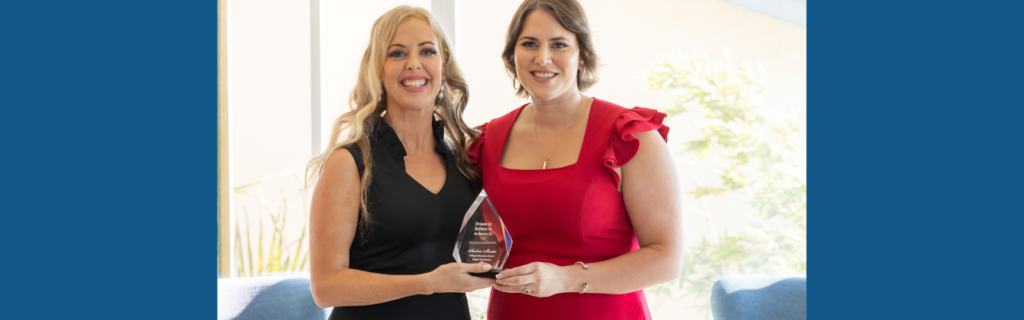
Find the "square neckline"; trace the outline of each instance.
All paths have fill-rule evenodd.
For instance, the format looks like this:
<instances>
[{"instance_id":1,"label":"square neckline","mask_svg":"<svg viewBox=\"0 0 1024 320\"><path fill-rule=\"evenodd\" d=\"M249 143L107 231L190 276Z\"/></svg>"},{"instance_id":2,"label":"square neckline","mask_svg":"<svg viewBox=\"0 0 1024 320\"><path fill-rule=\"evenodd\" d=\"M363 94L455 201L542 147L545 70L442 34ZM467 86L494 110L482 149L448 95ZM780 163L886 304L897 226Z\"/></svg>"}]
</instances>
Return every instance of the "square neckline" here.
<instances>
[{"instance_id":1,"label":"square neckline","mask_svg":"<svg viewBox=\"0 0 1024 320\"><path fill-rule=\"evenodd\" d=\"M498 167L504 170L522 172L537 172L550 171L576 167L576 166L580 161L584 152L583 147L587 145L588 140L590 137L590 132L593 115L594 115L593 108L597 101L597 97L590 97L592 100L588 110L587 121L584 130L584 137L581 146L580 152L578 153L576 161L571 164L562 167L546 169L522 169L508 168L503 165L502 162L507 144L507 141L515 124L525 107L533 103L532 101L523 105L513 112L515 113L508 130L503 133L502 142L502 147L498 161Z\"/></svg>"}]
</instances>

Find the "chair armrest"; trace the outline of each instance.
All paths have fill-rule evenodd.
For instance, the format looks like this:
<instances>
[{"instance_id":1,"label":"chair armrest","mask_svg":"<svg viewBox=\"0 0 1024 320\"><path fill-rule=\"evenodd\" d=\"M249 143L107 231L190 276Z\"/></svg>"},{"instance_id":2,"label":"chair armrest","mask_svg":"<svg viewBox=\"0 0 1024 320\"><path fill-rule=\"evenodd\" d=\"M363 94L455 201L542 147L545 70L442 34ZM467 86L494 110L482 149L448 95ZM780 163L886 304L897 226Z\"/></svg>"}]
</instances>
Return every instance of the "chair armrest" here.
<instances>
[{"instance_id":1,"label":"chair armrest","mask_svg":"<svg viewBox=\"0 0 1024 320\"><path fill-rule=\"evenodd\" d=\"M789 320L806 319L806 278L757 275L728 275L720 278L714 285L711 298L713 315L715 320Z\"/></svg>"},{"instance_id":2,"label":"chair armrest","mask_svg":"<svg viewBox=\"0 0 1024 320\"><path fill-rule=\"evenodd\" d=\"M250 278L218 278L218 320L249 320L282 319L321 320L326 319L325 310L318 307L312 298L309 279L305 278L254 277Z\"/></svg>"}]
</instances>

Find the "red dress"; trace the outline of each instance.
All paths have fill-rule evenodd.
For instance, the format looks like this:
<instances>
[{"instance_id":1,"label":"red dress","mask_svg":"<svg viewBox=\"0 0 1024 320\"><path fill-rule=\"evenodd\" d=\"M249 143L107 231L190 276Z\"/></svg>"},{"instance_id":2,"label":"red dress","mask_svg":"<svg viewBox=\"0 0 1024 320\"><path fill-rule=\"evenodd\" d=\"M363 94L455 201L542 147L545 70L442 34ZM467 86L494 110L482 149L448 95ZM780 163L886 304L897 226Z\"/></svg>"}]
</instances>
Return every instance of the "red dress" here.
<instances>
[{"instance_id":1,"label":"red dress","mask_svg":"<svg viewBox=\"0 0 1024 320\"><path fill-rule=\"evenodd\" d=\"M638 244L618 187L620 178L613 168L620 167L631 159L639 148L639 142L633 134L657 129L666 140L669 128L661 123L667 115L656 110L636 107L629 109L595 98L589 114L582 147L577 162L566 167L543 170L524 170L503 168L500 164L501 155L513 124L525 105L478 128L484 133L469 149L469 157L483 177L484 187L514 240L505 268L512 268L537 261L563 266L579 261L590 263L608 260L638 249ZM652 319L642 290L621 295L564 293L545 298L506 293L492 289L488 310L488 319Z\"/></svg>"}]
</instances>

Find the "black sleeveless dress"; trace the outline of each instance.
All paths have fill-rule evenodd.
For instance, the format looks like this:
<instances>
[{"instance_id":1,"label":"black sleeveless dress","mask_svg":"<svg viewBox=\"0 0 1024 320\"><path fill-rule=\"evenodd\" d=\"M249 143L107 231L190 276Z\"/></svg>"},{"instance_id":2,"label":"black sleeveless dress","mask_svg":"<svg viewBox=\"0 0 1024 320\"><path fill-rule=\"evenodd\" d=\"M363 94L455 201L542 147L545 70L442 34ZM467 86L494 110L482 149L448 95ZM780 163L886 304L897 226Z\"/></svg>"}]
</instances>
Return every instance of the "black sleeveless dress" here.
<instances>
[{"instance_id":1,"label":"black sleeveless dress","mask_svg":"<svg viewBox=\"0 0 1024 320\"><path fill-rule=\"evenodd\" d=\"M472 183L456 168L453 155L443 142L444 131L441 121L432 122L434 135L438 142L435 151L443 156L447 169L446 182L438 194L433 194L406 173L404 161L406 154L404 147L393 129L385 121L378 121L378 128L370 140L373 162L368 200L369 211L374 223L367 234L360 224L350 250L350 268L370 272L393 275L407 275L427 273L444 264L455 262L453 250L464 215L476 197ZM357 320L362 319L470 319L466 295L461 293L437 293L430 295L416 295L374 305L334 308L329 319ZM348 146L361 175L364 169L361 150L356 146Z\"/></svg>"}]
</instances>

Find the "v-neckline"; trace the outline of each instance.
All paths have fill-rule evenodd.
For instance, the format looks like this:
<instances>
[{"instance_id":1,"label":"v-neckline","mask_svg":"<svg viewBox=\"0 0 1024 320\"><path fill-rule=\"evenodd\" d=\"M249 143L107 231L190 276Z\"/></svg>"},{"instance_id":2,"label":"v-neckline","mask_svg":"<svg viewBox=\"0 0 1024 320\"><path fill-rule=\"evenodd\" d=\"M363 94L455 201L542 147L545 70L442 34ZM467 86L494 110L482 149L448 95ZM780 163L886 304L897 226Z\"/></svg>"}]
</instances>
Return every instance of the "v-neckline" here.
<instances>
[{"instance_id":1,"label":"v-neckline","mask_svg":"<svg viewBox=\"0 0 1024 320\"><path fill-rule=\"evenodd\" d=\"M375 136L391 159L397 166L404 176L428 193L435 196L440 195L448 185L449 179L451 181L449 161L453 160L448 149L445 145L444 138L444 125L442 121L436 119L432 120L432 127L433 135L437 142L434 151L442 156L442 162L445 169L445 179L440 189L435 193L417 180L408 173L404 158L408 155L403 144L392 127L381 118L378 124L378 132Z\"/></svg>"},{"instance_id":2,"label":"v-neckline","mask_svg":"<svg viewBox=\"0 0 1024 320\"><path fill-rule=\"evenodd\" d=\"M448 183L451 179L450 174L452 170L448 165L448 153L442 153L445 171L445 179L441 187L436 194L413 177L405 170L403 170L404 175L410 180L419 186L423 190L433 195L440 195L445 189L448 185Z\"/></svg>"}]
</instances>

